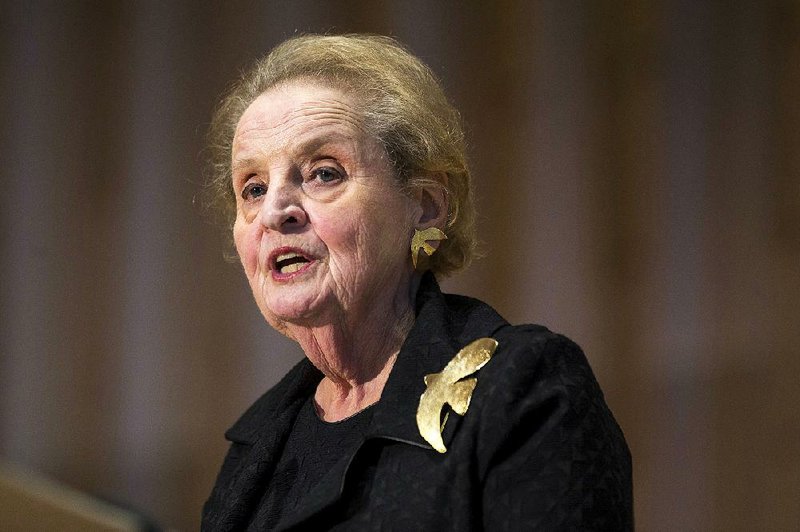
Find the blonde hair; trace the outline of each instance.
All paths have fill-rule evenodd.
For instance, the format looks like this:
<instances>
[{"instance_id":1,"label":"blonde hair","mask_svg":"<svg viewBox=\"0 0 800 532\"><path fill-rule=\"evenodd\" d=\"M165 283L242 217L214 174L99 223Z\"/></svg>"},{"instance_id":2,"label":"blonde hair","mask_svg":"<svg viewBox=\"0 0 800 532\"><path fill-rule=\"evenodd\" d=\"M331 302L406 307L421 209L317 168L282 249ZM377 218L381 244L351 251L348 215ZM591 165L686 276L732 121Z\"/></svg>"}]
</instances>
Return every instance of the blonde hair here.
<instances>
[{"instance_id":1,"label":"blonde hair","mask_svg":"<svg viewBox=\"0 0 800 532\"><path fill-rule=\"evenodd\" d=\"M240 117L257 97L276 85L298 79L324 81L358 97L360 110L367 130L381 142L394 168L400 185L407 190L433 185L444 187L449 202L447 224L444 230L448 237L430 259L429 266L434 273L445 275L465 267L472 259L475 249L474 208L470 172L467 164L465 139L460 115L447 99L439 82L429 68L395 40L385 36L355 35L305 35L288 39L260 60L235 83L216 109L209 132L211 174L208 184L211 202L231 224L235 217L235 199L231 184L231 153L233 137Z\"/></svg>"}]
</instances>

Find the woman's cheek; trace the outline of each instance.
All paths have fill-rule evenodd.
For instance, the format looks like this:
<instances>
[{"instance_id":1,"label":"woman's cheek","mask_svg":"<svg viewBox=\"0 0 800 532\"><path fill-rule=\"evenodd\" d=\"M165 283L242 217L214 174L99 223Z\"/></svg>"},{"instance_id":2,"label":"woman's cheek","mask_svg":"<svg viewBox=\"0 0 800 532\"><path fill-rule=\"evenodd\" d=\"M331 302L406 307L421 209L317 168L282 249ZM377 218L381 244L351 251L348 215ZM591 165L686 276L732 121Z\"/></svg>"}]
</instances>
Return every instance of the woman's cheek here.
<instances>
[{"instance_id":1,"label":"woman's cheek","mask_svg":"<svg viewBox=\"0 0 800 532\"><path fill-rule=\"evenodd\" d=\"M237 252L239 256L242 266L247 277L251 280L258 272L258 251L257 246L237 240L236 243Z\"/></svg>"},{"instance_id":2,"label":"woman's cheek","mask_svg":"<svg viewBox=\"0 0 800 532\"><path fill-rule=\"evenodd\" d=\"M236 250L239 256L241 261L244 263L245 254L244 254L246 246L245 245L245 232L241 221L241 217L237 215L237 219L234 223L232 234Z\"/></svg>"}]
</instances>

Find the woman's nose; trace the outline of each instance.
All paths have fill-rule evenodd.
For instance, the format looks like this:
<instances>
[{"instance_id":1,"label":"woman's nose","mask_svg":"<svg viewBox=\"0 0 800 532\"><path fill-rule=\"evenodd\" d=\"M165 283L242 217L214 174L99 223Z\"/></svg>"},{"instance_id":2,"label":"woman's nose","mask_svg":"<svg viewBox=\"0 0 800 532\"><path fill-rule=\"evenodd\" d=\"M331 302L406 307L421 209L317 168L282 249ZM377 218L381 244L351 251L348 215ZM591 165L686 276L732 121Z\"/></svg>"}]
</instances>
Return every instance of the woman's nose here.
<instances>
[{"instance_id":1,"label":"woman's nose","mask_svg":"<svg viewBox=\"0 0 800 532\"><path fill-rule=\"evenodd\" d=\"M307 221L307 215L302 204L302 193L299 187L289 182L276 183L272 182L269 187L262 205L261 217L263 225L274 231L286 232L304 226Z\"/></svg>"}]
</instances>

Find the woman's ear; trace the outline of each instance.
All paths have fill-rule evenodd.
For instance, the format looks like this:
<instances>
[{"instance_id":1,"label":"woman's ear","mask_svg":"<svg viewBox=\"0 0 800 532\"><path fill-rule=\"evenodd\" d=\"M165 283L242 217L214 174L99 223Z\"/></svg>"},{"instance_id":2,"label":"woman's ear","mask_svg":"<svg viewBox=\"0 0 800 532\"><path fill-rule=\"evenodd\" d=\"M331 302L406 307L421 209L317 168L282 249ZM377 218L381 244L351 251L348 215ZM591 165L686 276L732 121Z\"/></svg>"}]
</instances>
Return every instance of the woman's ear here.
<instances>
[{"instance_id":1,"label":"woman's ear","mask_svg":"<svg viewBox=\"0 0 800 532\"><path fill-rule=\"evenodd\" d=\"M447 174L443 172L438 172L429 176L423 180L421 186L415 191L415 195L419 202L421 207L421 211L415 227L415 229L420 230L435 227L441 230L446 231L449 209L449 204L447 190Z\"/></svg>"}]
</instances>

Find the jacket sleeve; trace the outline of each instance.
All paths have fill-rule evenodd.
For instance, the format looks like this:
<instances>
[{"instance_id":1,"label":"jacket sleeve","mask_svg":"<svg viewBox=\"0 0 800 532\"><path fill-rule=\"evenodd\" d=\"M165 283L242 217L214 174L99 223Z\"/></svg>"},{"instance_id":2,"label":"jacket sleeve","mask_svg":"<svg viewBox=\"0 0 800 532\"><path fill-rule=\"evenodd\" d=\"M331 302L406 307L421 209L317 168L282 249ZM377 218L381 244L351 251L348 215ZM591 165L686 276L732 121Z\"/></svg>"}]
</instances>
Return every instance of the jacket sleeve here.
<instances>
[{"instance_id":1,"label":"jacket sleeve","mask_svg":"<svg viewBox=\"0 0 800 532\"><path fill-rule=\"evenodd\" d=\"M621 431L605 403L602 393L580 348L566 338L551 333L526 336L524 329L516 328L515 334L506 340L509 344L495 368L485 391L486 405L483 409L479 450L479 471L482 477L482 511L485 530L603 530L624 531L633 529L630 454Z\"/></svg>"}]
</instances>

